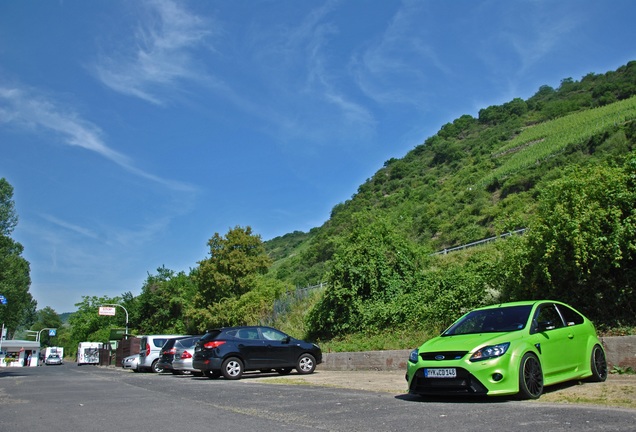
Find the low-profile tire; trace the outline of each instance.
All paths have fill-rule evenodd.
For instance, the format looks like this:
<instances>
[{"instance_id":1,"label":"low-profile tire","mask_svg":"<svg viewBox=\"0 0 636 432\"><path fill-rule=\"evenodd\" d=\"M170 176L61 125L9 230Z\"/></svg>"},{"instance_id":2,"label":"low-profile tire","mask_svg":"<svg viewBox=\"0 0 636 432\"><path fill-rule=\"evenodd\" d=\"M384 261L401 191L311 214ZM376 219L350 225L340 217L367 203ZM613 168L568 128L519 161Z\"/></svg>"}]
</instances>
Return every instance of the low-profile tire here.
<instances>
[{"instance_id":1,"label":"low-profile tire","mask_svg":"<svg viewBox=\"0 0 636 432\"><path fill-rule=\"evenodd\" d=\"M291 373L293 369L294 368L280 368L276 369L276 372L281 375L287 375Z\"/></svg>"},{"instance_id":2,"label":"low-profile tire","mask_svg":"<svg viewBox=\"0 0 636 432\"><path fill-rule=\"evenodd\" d=\"M151 372L156 373L160 373L164 371L164 369L158 366L158 360L156 360L152 363L151 368Z\"/></svg>"},{"instance_id":3,"label":"low-profile tire","mask_svg":"<svg viewBox=\"0 0 636 432\"><path fill-rule=\"evenodd\" d=\"M296 368L299 374L309 374L313 373L316 367L316 361L313 355L308 353L304 353L298 359Z\"/></svg>"},{"instance_id":4,"label":"low-profile tire","mask_svg":"<svg viewBox=\"0 0 636 432\"><path fill-rule=\"evenodd\" d=\"M221 376L221 372L217 370L213 370L215 371L204 371L202 374L206 376L207 378L212 379L217 379Z\"/></svg>"},{"instance_id":5,"label":"low-profile tire","mask_svg":"<svg viewBox=\"0 0 636 432\"><path fill-rule=\"evenodd\" d=\"M603 382L607 379L608 371L607 363L605 353L601 346L597 344L593 347L591 357L591 366L592 376L590 377L590 381L597 382Z\"/></svg>"},{"instance_id":6,"label":"low-profile tire","mask_svg":"<svg viewBox=\"0 0 636 432\"><path fill-rule=\"evenodd\" d=\"M526 353L521 359L519 371L519 392L518 396L522 399L538 399L543 392L544 384L543 375L541 365L537 357L531 353Z\"/></svg>"},{"instance_id":7,"label":"low-profile tire","mask_svg":"<svg viewBox=\"0 0 636 432\"><path fill-rule=\"evenodd\" d=\"M241 378L243 374L244 370L244 366L241 360L235 357L230 357L222 362L221 372L226 379L231 380L237 380Z\"/></svg>"}]
</instances>

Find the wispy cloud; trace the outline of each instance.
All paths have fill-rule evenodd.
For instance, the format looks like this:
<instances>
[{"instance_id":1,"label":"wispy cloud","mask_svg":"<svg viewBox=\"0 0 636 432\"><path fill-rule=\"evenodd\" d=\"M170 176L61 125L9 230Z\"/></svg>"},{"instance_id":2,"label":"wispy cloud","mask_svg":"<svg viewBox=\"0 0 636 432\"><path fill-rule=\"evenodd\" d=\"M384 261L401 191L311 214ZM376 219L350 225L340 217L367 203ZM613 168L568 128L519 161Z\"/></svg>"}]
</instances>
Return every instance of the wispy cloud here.
<instances>
[{"instance_id":1,"label":"wispy cloud","mask_svg":"<svg viewBox=\"0 0 636 432\"><path fill-rule=\"evenodd\" d=\"M62 220L54 216L45 214L41 216L49 222L65 229L81 235L81 236L86 237L92 239L98 239L99 236L93 231L83 227Z\"/></svg>"},{"instance_id":2,"label":"wispy cloud","mask_svg":"<svg viewBox=\"0 0 636 432\"><path fill-rule=\"evenodd\" d=\"M14 86L10 87L0 86L0 122L38 134L47 134L54 133L61 143L94 152L118 165L134 175L156 182L176 191L194 191L193 187L184 183L162 178L135 167L132 160L127 156L111 148L105 144L102 130L96 125L82 118L79 114L50 97L28 88Z\"/></svg>"},{"instance_id":3,"label":"wispy cloud","mask_svg":"<svg viewBox=\"0 0 636 432\"><path fill-rule=\"evenodd\" d=\"M164 95L173 90L178 90L181 81L199 80L205 77L196 71L200 69L194 58L195 51L202 48L209 50L208 39L213 34L212 23L187 11L182 5L170 0L149 0L144 3L148 13L143 17L134 33L132 42L119 52L108 52L102 53L92 68L99 80L112 89L123 94L140 98L154 104L161 105L166 103Z\"/></svg>"},{"instance_id":4,"label":"wispy cloud","mask_svg":"<svg viewBox=\"0 0 636 432\"><path fill-rule=\"evenodd\" d=\"M381 37L375 43L369 44L366 50L355 56L351 64L351 69L355 76L359 88L370 98L380 103L421 104L423 100L423 93L429 82L426 71L432 68L446 74L452 74L451 70L441 60L437 54L433 45L426 41L432 36L427 32L425 3L405 1L391 19Z\"/></svg>"}]
</instances>

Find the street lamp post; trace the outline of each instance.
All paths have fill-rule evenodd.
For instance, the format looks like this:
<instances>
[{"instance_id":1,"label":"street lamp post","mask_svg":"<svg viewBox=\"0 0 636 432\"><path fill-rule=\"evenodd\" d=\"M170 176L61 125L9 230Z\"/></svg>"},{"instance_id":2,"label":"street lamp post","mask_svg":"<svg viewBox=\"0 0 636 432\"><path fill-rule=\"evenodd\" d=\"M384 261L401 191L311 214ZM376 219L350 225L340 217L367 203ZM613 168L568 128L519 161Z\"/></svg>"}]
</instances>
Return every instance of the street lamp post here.
<instances>
[{"instance_id":1,"label":"street lamp post","mask_svg":"<svg viewBox=\"0 0 636 432\"><path fill-rule=\"evenodd\" d=\"M125 307L119 304L105 304L101 306L120 307L125 311L126 317L126 329L125 331L126 335L126 340L128 337L128 324L129 322L128 317L128 313Z\"/></svg>"},{"instance_id":2,"label":"street lamp post","mask_svg":"<svg viewBox=\"0 0 636 432\"><path fill-rule=\"evenodd\" d=\"M41 337L41 332L45 330L57 330L54 328L43 328L37 333L36 342L39 342Z\"/></svg>"}]
</instances>

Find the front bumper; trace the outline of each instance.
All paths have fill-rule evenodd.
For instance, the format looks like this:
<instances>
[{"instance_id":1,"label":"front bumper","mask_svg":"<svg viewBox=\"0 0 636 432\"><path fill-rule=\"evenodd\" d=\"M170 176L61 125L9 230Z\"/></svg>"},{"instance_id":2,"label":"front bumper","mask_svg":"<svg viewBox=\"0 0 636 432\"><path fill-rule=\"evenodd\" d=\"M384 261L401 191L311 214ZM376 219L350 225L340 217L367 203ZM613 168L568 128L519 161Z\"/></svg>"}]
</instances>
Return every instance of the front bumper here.
<instances>
[{"instance_id":1,"label":"front bumper","mask_svg":"<svg viewBox=\"0 0 636 432\"><path fill-rule=\"evenodd\" d=\"M518 361L516 357L507 353L503 356L482 361L472 362L466 359L461 359L445 361L439 361L421 360L416 363L408 362L406 377L409 393L421 395L458 395L475 396L486 395L491 396L516 394L519 390L519 380ZM455 368L456 376L452 378L428 378L423 375L426 368Z\"/></svg>"},{"instance_id":2,"label":"front bumper","mask_svg":"<svg viewBox=\"0 0 636 432\"><path fill-rule=\"evenodd\" d=\"M410 382L409 389L409 393L420 395L471 395L478 396L488 394L489 390L473 375L465 369L461 368L457 368L457 376L454 378L426 378L424 375L424 368L420 368L415 373Z\"/></svg>"}]
</instances>

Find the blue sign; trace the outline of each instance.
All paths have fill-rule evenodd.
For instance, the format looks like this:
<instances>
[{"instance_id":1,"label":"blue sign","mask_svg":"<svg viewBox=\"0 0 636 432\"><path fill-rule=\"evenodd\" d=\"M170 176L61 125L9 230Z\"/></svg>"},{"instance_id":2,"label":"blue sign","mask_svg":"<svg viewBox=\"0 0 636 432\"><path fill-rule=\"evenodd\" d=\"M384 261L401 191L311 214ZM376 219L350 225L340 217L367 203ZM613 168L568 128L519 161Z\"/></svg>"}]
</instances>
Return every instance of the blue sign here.
<instances>
[{"instance_id":1,"label":"blue sign","mask_svg":"<svg viewBox=\"0 0 636 432\"><path fill-rule=\"evenodd\" d=\"M49 336L56 336L56 329L49 329Z\"/></svg>"},{"instance_id":2,"label":"blue sign","mask_svg":"<svg viewBox=\"0 0 636 432\"><path fill-rule=\"evenodd\" d=\"M0 295L0 304L7 304L7 302L6 298L2 295Z\"/></svg>"}]
</instances>

